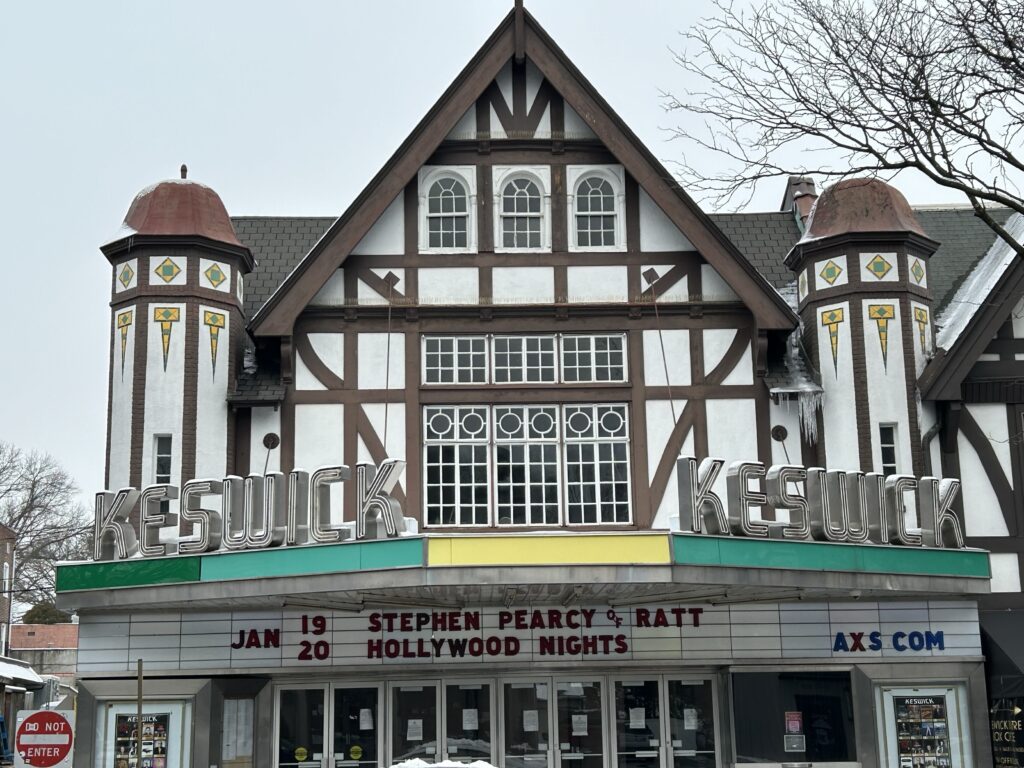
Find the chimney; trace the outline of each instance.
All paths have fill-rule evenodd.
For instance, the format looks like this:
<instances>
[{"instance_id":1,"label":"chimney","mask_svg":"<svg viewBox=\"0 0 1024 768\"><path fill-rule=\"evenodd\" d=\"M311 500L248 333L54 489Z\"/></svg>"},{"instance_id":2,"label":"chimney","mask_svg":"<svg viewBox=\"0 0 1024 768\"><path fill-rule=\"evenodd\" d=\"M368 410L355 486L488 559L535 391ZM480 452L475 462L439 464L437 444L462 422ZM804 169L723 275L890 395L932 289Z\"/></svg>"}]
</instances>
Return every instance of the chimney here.
<instances>
[{"instance_id":1,"label":"chimney","mask_svg":"<svg viewBox=\"0 0 1024 768\"><path fill-rule=\"evenodd\" d=\"M792 211L801 231L804 232L806 221L818 196L813 179L806 176L789 176L780 211Z\"/></svg>"}]
</instances>

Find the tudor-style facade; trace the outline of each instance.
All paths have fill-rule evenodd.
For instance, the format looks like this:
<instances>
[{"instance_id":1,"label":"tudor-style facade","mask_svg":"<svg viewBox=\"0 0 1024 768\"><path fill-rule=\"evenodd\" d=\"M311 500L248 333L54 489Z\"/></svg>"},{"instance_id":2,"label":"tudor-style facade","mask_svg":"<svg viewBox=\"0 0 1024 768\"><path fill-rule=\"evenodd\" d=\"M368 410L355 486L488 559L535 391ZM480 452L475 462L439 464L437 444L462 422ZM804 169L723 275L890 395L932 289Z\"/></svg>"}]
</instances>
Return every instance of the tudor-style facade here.
<instances>
[{"instance_id":1,"label":"tudor-style facade","mask_svg":"<svg viewBox=\"0 0 1024 768\"><path fill-rule=\"evenodd\" d=\"M60 603L81 612L80 750L75 764L129 768L382 766L406 757L480 758L507 768L582 760L587 766L716 767L744 761L952 767L991 765L978 606L1019 607L1016 527L989 533L1001 511L977 502L989 492L1003 510L1024 498L1014 476L996 477L970 418L986 419L936 366L959 353L942 349L936 314L949 306L948 264L957 258L895 189L876 181L844 181L815 198L813 184L792 179L780 213L707 216L680 188L529 14L518 8L507 17L394 155L339 219L231 219L214 191L183 177L140 192L115 239L103 247L113 273L107 488L97 503L97 562L60 568ZM711 476L680 461L686 457L791 466L798 496L827 480L799 466L908 477L869 524L869 487L828 475L830 512L759 497L769 486L756 467ZM930 537L923 516L896 522L896 498L925 476L961 477L967 491ZM137 659L147 667L145 708L167 743L136 766L130 734ZM724 513L752 506L724 531L713 529L713 508L687 503L704 477ZM810 720L825 722L836 738L814 744ZM908 738L927 705L933 735ZM985 471L965 471L963 443L971 445ZM1007 378L1014 347L996 342ZM1012 411L1008 389L984 401ZM976 367L962 387L986 379Z\"/></svg>"}]
</instances>

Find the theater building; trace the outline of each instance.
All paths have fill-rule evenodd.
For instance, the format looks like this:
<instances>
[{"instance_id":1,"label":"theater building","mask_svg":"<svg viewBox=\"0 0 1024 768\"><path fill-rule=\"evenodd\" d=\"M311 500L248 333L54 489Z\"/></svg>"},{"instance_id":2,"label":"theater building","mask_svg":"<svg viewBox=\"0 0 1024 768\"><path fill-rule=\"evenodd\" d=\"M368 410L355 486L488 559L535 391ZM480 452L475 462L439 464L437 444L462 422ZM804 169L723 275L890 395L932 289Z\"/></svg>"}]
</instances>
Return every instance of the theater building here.
<instances>
[{"instance_id":1,"label":"theater building","mask_svg":"<svg viewBox=\"0 0 1024 768\"><path fill-rule=\"evenodd\" d=\"M993 765L981 619L990 608L1013 620L1020 605L1021 399L1016 377L1024 351L1018 264L966 210L912 209L896 189L875 180L846 180L817 194L808 180L792 179L779 212L709 216L699 209L530 15L517 8L506 18L355 202L338 219L231 217L215 191L184 176L138 193L119 232L101 248L112 270L106 492L97 495L95 560L58 568L59 606L80 615L77 768L383 768L403 759L486 761L502 768L712 768L738 764L962 768ZM139 661L143 676L143 723L136 716Z\"/></svg>"}]
</instances>

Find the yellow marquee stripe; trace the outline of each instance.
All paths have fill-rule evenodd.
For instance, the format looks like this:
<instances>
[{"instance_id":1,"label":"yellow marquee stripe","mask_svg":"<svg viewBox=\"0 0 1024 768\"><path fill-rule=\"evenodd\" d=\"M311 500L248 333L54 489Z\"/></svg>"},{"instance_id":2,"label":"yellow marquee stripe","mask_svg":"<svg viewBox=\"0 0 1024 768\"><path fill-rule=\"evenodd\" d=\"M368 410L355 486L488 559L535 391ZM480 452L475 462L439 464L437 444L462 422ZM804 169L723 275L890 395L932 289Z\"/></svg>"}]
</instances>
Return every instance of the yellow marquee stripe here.
<instances>
[{"instance_id":1,"label":"yellow marquee stripe","mask_svg":"<svg viewBox=\"0 0 1024 768\"><path fill-rule=\"evenodd\" d=\"M493 535L428 538L428 566L493 565L562 565L585 564L667 564L671 562L669 536L661 534L651 535L628 534L624 535L582 534L573 536L557 535Z\"/></svg>"}]
</instances>

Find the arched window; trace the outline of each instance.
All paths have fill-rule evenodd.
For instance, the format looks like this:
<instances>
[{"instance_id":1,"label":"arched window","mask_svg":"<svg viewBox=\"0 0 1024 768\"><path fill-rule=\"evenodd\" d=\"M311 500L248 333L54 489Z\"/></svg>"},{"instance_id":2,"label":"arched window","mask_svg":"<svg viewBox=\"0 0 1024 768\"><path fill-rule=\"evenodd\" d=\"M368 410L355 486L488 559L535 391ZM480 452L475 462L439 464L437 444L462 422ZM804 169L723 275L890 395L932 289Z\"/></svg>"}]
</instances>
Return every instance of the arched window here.
<instances>
[{"instance_id":1,"label":"arched window","mask_svg":"<svg viewBox=\"0 0 1024 768\"><path fill-rule=\"evenodd\" d=\"M428 193L427 221L428 225L428 247L433 248L466 248L468 240L468 202L466 190L461 181L452 177L442 177L432 184Z\"/></svg>"},{"instance_id":2,"label":"arched window","mask_svg":"<svg viewBox=\"0 0 1024 768\"><path fill-rule=\"evenodd\" d=\"M590 176L583 179L577 187L575 197L575 219L576 243L580 248L616 246L616 205L614 189L609 181L597 176Z\"/></svg>"},{"instance_id":3,"label":"arched window","mask_svg":"<svg viewBox=\"0 0 1024 768\"><path fill-rule=\"evenodd\" d=\"M501 220L502 248L540 248L542 244L542 211L541 194L537 184L527 178L514 178L503 187L501 198Z\"/></svg>"}]
</instances>

